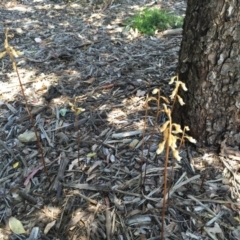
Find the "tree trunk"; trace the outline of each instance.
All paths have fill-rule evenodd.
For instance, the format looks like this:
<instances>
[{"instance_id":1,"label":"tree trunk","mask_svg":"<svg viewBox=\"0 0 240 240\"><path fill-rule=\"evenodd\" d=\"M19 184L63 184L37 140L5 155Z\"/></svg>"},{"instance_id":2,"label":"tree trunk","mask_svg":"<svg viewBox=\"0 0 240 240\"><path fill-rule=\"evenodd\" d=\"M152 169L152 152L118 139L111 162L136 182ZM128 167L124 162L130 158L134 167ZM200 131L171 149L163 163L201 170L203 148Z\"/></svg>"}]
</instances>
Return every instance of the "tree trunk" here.
<instances>
[{"instance_id":1,"label":"tree trunk","mask_svg":"<svg viewBox=\"0 0 240 240\"><path fill-rule=\"evenodd\" d=\"M186 104L183 108L177 106L173 116L176 121L181 120L182 124L190 127L192 136L198 140L200 146L214 145L220 143L223 139L227 139L227 143L231 145L235 145L240 142L240 130L239 126L240 120L239 114L240 106L240 0L204 0L200 1L194 0L188 0L187 10L183 30L183 37L179 59L179 79L187 84L188 91L181 94Z\"/></svg>"}]
</instances>

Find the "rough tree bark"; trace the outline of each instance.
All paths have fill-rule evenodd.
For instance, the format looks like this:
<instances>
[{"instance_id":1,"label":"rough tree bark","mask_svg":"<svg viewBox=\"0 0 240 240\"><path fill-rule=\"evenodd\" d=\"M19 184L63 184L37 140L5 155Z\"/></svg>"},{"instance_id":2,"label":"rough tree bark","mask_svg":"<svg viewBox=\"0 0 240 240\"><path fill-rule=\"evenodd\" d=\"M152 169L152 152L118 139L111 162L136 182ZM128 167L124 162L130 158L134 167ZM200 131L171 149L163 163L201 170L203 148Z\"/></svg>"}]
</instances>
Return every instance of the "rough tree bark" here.
<instances>
[{"instance_id":1,"label":"rough tree bark","mask_svg":"<svg viewBox=\"0 0 240 240\"><path fill-rule=\"evenodd\" d=\"M190 127L192 136L198 140L200 146L205 146L214 145L221 142L223 139L227 139L227 143L231 145L235 145L240 142L240 0L204 0L200 1L194 0L188 0L187 5L187 10L183 30L183 38L179 58L179 79L186 83L189 92L183 93L183 97L186 104L184 108L177 108L173 115L176 121L181 119L182 124Z\"/></svg>"}]
</instances>

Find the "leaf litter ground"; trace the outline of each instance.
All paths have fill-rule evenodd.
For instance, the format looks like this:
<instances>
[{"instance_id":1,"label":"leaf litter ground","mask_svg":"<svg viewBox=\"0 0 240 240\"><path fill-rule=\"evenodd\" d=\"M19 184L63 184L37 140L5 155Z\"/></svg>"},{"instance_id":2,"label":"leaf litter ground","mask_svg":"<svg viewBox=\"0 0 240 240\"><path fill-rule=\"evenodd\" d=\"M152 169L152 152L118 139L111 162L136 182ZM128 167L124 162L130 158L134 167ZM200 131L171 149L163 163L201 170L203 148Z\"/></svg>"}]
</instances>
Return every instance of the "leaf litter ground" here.
<instances>
[{"instance_id":1,"label":"leaf litter ground","mask_svg":"<svg viewBox=\"0 0 240 240\"><path fill-rule=\"evenodd\" d=\"M152 105L146 118L147 128L144 133L145 109L145 97L155 88L160 88L167 97L170 92L168 81L175 75L181 39L181 30L168 31L151 36L142 36L136 31L126 28L123 23L126 18L133 15L139 8L149 6L159 7L178 14L185 14L185 1L130 1L76 1L72 2L52 1L26 1L2 1L0 12L0 31L3 51L4 31L7 26L12 36L8 43L23 54L17 60L20 74L30 106L40 134L50 179L50 184L44 172L35 142L23 143L17 139L22 134L32 129L15 73L8 58L1 59L0 146L0 239L130 239L160 239L163 192L164 155L156 156L157 145L162 137L157 129L153 130L157 106ZM203 149L200 153L189 147L181 151L182 161L176 164L170 158L169 176L169 199L165 219L165 239L240 239L239 226L239 190L238 158L231 158L220 157L208 149ZM19 229L16 219L18 219L27 233L23 234L13 233L14 227ZM73 107L82 111L76 120ZM141 167L146 174L141 187ZM164 122L165 118L162 114L158 120L159 125Z\"/></svg>"}]
</instances>

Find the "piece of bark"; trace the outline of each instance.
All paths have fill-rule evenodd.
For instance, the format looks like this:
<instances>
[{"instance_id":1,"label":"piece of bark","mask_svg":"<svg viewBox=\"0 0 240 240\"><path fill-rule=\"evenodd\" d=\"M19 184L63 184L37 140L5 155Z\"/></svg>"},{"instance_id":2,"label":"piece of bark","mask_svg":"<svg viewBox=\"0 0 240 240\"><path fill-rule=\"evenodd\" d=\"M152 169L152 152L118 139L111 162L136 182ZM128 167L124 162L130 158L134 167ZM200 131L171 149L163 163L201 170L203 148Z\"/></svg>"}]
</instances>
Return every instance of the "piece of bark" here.
<instances>
[{"instance_id":1,"label":"piece of bark","mask_svg":"<svg viewBox=\"0 0 240 240\"><path fill-rule=\"evenodd\" d=\"M60 164L57 176L54 181L53 186L52 184L51 190L56 191L57 193L57 198L59 198L61 193L62 188L62 184L61 182L63 181L64 177L64 173L68 163L69 163L69 159L67 158L66 157L65 153L61 153L61 157Z\"/></svg>"}]
</instances>

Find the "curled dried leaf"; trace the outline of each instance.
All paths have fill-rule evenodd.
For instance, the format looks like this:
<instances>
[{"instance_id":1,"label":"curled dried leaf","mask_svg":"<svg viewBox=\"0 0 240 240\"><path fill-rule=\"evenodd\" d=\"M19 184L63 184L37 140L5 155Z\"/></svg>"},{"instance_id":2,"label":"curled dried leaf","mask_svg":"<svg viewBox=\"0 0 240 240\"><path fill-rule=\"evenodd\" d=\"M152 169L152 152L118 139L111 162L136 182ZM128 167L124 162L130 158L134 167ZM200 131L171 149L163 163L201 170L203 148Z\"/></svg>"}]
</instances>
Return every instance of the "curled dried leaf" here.
<instances>
[{"instance_id":1,"label":"curled dried leaf","mask_svg":"<svg viewBox=\"0 0 240 240\"><path fill-rule=\"evenodd\" d=\"M167 140L169 135L169 129L167 127L166 129L163 133L163 136L164 140Z\"/></svg>"},{"instance_id":2,"label":"curled dried leaf","mask_svg":"<svg viewBox=\"0 0 240 240\"><path fill-rule=\"evenodd\" d=\"M6 51L2 52L0 54L0 59L4 57L6 55Z\"/></svg>"},{"instance_id":3,"label":"curled dried leaf","mask_svg":"<svg viewBox=\"0 0 240 240\"><path fill-rule=\"evenodd\" d=\"M171 78L169 84L170 86L173 82L174 83L175 80L177 80L177 76L175 76Z\"/></svg>"},{"instance_id":4,"label":"curled dried leaf","mask_svg":"<svg viewBox=\"0 0 240 240\"><path fill-rule=\"evenodd\" d=\"M156 150L156 154L161 154L163 152L165 145L166 141L164 140L163 142L158 145L158 149Z\"/></svg>"},{"instance_id":5,"label":"curled dried leaf","mask_svg":"<svg viewBox=\"0 0 240 240\"><path fill-rule=\"evenodd\" d=\"M165 102L169 104L169 100L165 97L161 96L160 98L164 100Z\"/></svg>"},{"instance_id":6,"label":"curled dried leaf","mask_svg":"<svg viewBox=\"0 0 240 240\"><path fill-rule=\"evenodd\" d=\"M164 102L163 104L164 110L163 110L168 116L169 118L171 114L171 111L168 107L167 109L167 106Z\"/></svg>"},{"instance_id":7,"label":"curled dried leaf","mask_svg":"<svg viewBox=\"0 0 240 240\"><path fill-rule=\"evenodd\" d=\"M177 92L177 89L175 88L170 96L169 96L171 100L173 100Z\"/></svg>"},{"instance_id":8,"label":"curled dried leaf","mask_svg":"<svg viewBox=\"0 0 240 240\"><path fill-rule=\"evenodd\" d=\"M177 98L180 105L183 106L185 103L182 98L178 95L177 94Z\"/></svg>"},{"instance_id":9,"label":"curled dried leaf","mask_svg":"<svg viewBox=\"0 0 240 240\"><path fill-rule=\"evenodd\" d=\"M154 97L149 97L147 100L148 102L153 100L156 101L158 100Z\"/></svg>"},{"instance_id":10,"label":"curled dried leaf","mask_svg":"<svg viewBox=\"0 0 240 240\"><path fill-rule=\"evenodd\" d=\"M173 157L178 161L179 161L181 160L181 156L180 158L179 154L178 150L177 150L173 148L171 148L172 150Z\"/></svg>"},{"instance_id":11,"label":"curled dried leaf","mask_svg":"<svg viewBox=\"0 0 240 240\"><path fill-rule=\"evenodd\" d=\"M11 50L13 57L17 58L18 57L23 55L23 53L19 51L17 51L12 47L11 46Z\"/></svg>"},{"instance_id":12,"label":"curled dried leaf","mask_svg":"<svg viewBox=\"0 0 240 240\"><path fill-rule=\"evenodd\" d=\"M170 98L172 101L177 94L179 86L180 83L178 82L176 82L176 85L173 91L172 92L171 96L170 94Z\"/></svg>"},{"instance_id":13,"label":"curled dried leaf","mask_svg":"<svg viewBox=\"0 0 240 240\"><path fill-rule=\"evenodd\" d=\"M152 91L153 96L154 95L156 94L161 91L159 90L161 89L156 88Z\"/></svg>"},{"instance_id":14,"label":"curled dried leaf","mask_svg":"<svg viewBox=\"0 0 240 240\"><path fill-rule=\"evenodd\" d=\"M197 142L193 137L187 136L183 136L190 142L196 144Z\"/></svg>"},{"instance_id":15,"label":"curled dried leaf","mask_svg":"<svg viewBox=\"0 0 240 240\"><path fill-rule=\"evenodd\" d=\"M170 139L169 140L169 144L173 150L174 149L177 148L177 144L176 143L178 138L175 136L171 134L169 137Z\"/></svg>"},{"instance_id":16,"label":"curled dried leaf","mask_svg":"<svg viewBox=\"0 0 240 240\"><path fill-rule=\"evenodd\" d=\"M168 126L170 122L169 120L165 122L160 128L160 132L164 132Z\"/></svg>"},{"instance_id":17,"label":"curled dried leaf","mask_svg":"<svg viewBox=\"0 0 240 240\"><path fill-rule=\"evenodd\" d=\"M184 91L187 91L188 90L185 84L186 83L184 83L180 81L179 80L180 85Z\"/></svg>"},{"instance_id":18,"label":"curled dried leaf","mask_svg":"<svg viewBox=\"0 0 240 240\"><path fill-rule=\"evenodd\" d=\"M172 133L176 134L181 133L183 132L180 125L175 123L173 123L172 126L175 130L172 130Z\"/></svg>"}]
</instances>

